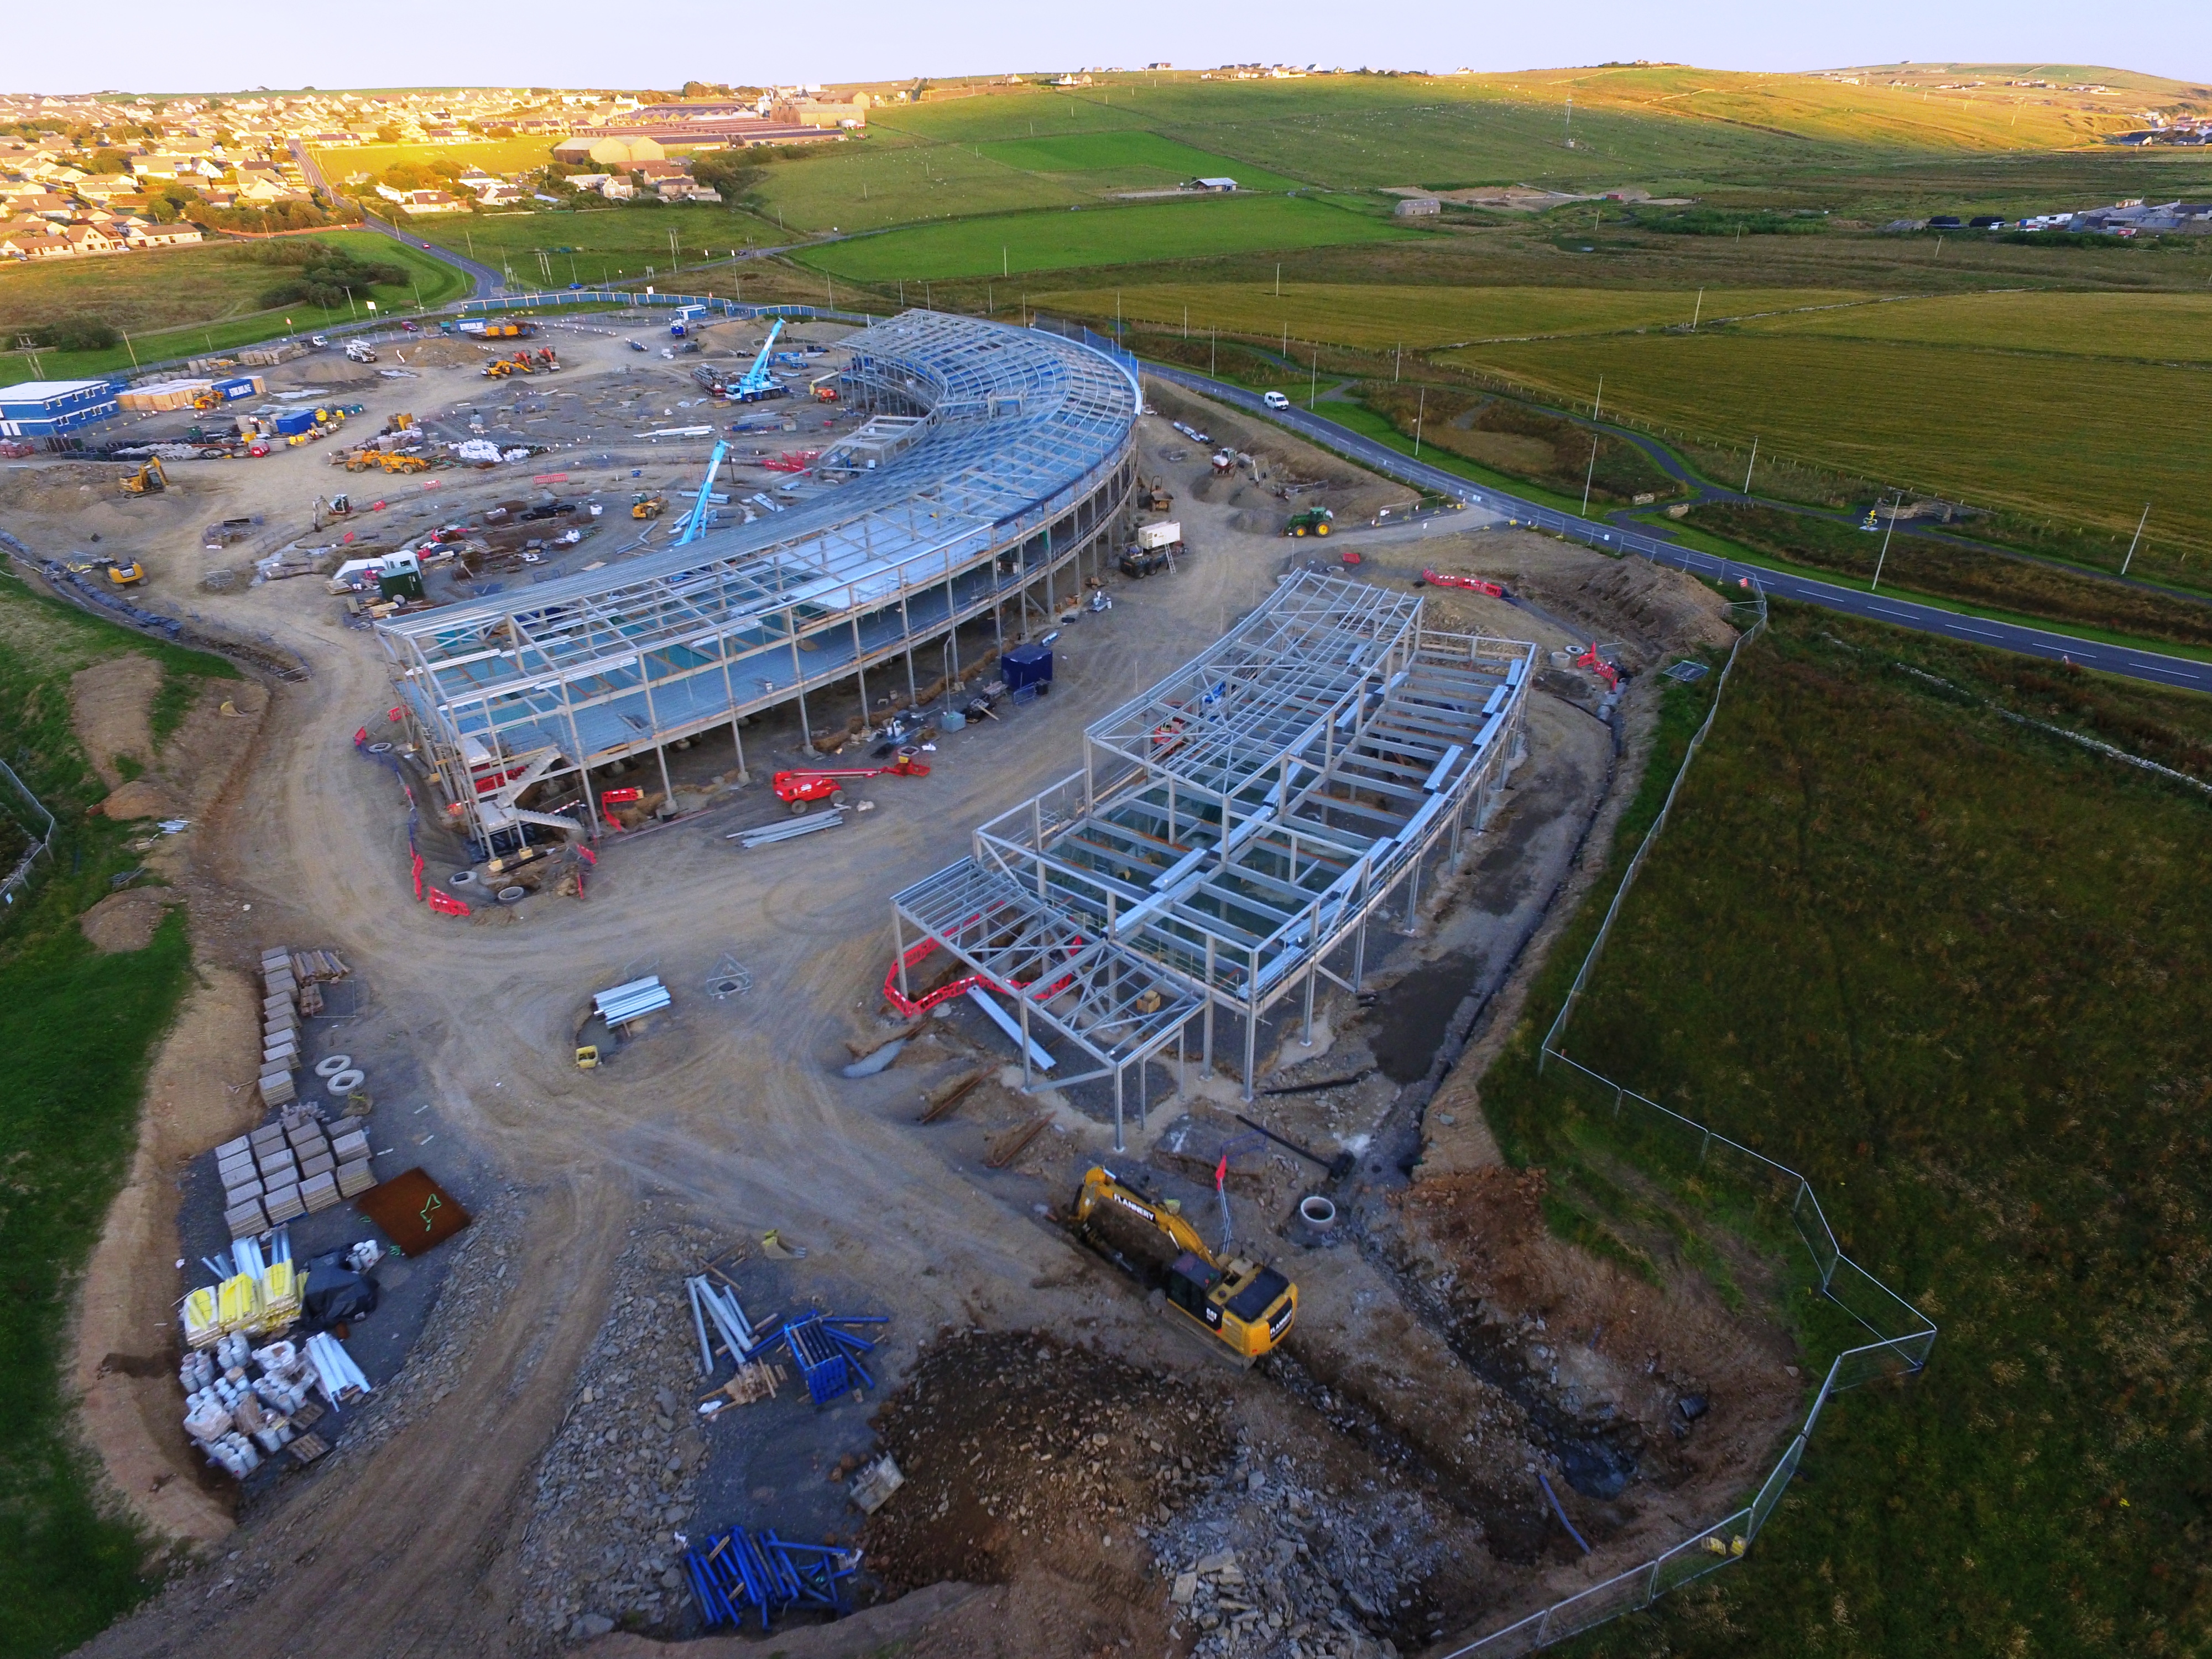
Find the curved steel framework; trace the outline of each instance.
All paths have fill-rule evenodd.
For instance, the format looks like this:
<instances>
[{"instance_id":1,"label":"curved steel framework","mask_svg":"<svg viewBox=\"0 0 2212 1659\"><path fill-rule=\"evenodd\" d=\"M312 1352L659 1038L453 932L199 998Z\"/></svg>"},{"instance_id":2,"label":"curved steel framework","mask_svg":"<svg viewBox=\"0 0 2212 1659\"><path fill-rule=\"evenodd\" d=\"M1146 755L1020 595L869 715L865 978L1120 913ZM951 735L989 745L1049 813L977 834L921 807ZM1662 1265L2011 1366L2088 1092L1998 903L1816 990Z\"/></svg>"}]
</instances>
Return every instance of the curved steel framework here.
<instances>
[{"instance_id":1,"label":"curved steel framework","mask_svg":"<svg viewBox=\"0 0 2212 1659\"><path fill-rule=\"evenodd\" d=\"M899 434L895 453L878 465L817 470L817 492L800 504L623 564L379 624L378 634L403 672L404 706L452 799L465 803L478 834L513 822L511 779L571 779L596 823L585 769L736 722L739 717L795 699L805 720L806 692L866 674L903 657L906 694L916 693L913 650L971 619L1029 607L1040 595L1045 617L1073 586L1075 561L1103 554L1134 483L1133 429L1141 399L1133 364L1048 333L965 317L913 311L849 336L845 396Z\"/></svg>"},{"instance_id":2,"label":"curved steel framework","mask_svg":"<svg viewBox=\"0 0 2212 1659\"><path fill-rule=\"evenodd\" d=\"M1520 733L1536 647L1425 629L1419 598L1310 572L1286 579L1267 602L1188 665L1086 730L1084 769L975 830L971 855L894 896L900 992L924 942L943 946L1017 1006L1026 1083L1033 1083L1038 1025L1090 1057L1091 1069L1052 1079L1058 1086L1111 1076L1119 1146L1126 1069L1167 1051L1186 1059L1194 1023L1201 1060L1213 1062L1217 1010L1241 1017L1242 1079L1250 1098L1261 1016L1297 991L1309 1037L1319 978L1356 990L1364 976L1367 924L1402 890L1407 916L1415 914L1424 866L1441 847L1455 861L1470 817L1478 830Z\"/></svg>"}]
</instances>

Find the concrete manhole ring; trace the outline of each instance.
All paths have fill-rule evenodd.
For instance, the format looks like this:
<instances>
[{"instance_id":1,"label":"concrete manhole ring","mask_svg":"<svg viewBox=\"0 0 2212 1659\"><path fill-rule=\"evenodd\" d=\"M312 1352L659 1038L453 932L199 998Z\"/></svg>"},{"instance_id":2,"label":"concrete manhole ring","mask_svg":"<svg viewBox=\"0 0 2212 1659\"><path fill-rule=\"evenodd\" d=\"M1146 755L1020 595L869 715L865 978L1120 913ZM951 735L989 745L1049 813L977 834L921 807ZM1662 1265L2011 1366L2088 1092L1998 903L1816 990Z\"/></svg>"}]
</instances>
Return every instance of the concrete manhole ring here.
<instances>
[{"instance_id":1,"label":"concrete manhole ring","mask_svg":"<svg viewBox=\"0 0 2212 1659\"><path fill-rule=\"evenodd\" d=\"M477 876L473 871L463 870L453 873L448 878L449 885L458 888L470 886L477 881Z\"/></svg>"},{"instance_id":2,"label":"concrete manhole ring","mask_svg":"<svg viewBox=\"0 0 2212 1659\"><path fill-rule=\"evenodd\" d=\"M518 902L526 896L527 890L519 885L513 885L499 890L495 896L500 903L511 905Z\"/></svg>"},{"instance_id":3,"label":"concrete manhole ring","mask_svg":"<svg viewBox=\"0 0 2212 1659\"><path fill-rule=\"evenodd\" d=\"M1304 1199L1299 1205L1299 1216L1309 1224L1317 1228L1324 1228L1333 1225L1337 1218L1337 1209L1332 1200L1320 1194L1313 1194Z\"/></svg>"},{"instance_id":4,"label":"concrete manhole ring","mask_svg":"<svg viewBox=\"0 0 2212 1659\"><path fill-rule=\"evenodd\" d=\"M315 1064L313 1070L318 1078L330 1079L353 1066L350 1055L340 1054L327 1056Z\"/></svg>"},{"instance_id":5,"label":"concrete manhole ring","mask_svg":"<svg viewBox=\"0 0 2212 1659\"><path fill-rule=\"evenodd\" d=\"M333 1098L343 1097L360 1087L365 1080L365 1073L358 1067L349 1067L327 1077L327 1092Z\"/></svg>"}]
</instances>

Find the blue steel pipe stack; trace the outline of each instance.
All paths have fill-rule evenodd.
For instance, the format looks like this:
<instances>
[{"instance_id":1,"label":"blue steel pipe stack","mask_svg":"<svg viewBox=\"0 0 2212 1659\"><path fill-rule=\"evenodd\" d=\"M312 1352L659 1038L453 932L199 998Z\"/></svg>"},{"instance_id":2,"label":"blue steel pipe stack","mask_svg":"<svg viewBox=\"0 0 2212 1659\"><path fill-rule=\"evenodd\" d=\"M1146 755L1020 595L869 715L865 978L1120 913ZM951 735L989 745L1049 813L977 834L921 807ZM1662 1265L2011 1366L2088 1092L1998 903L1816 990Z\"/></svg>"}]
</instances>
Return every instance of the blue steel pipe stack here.
<instances>
[{"instance_id":1,"label":"blue steel pipe stack","mask_svg":"<svg viewBox=\"0 0 2212 1659\"><path fill-rule=\"evenodd\" d=\"M842 1582L859 1571L860 1552L782 1540L773 1530L756 1534L737 1528L706 1540L686 1554L686 1568L706 1626L742 1626L747 1610L757 1610L764 1633L774 1617L795 1607L821 1607L838 1615L847 1611Z\"/></svg>"},{"instance_id":2,"label":"blue steel pipe stack","mask_svg":"<svg viewBox=\"0 0 2212 1659\"><path fill-rule=\"evenodd\" d=\"M860 1386L873 1388L873 1379L856 1356L873 1350L875 1344L839 1327L849 1324L877 1324L887 1322L887 1316L814 1314L784 1325L782 1335L817 1406L828 1403Z\"/></svg>"}]
</instances>

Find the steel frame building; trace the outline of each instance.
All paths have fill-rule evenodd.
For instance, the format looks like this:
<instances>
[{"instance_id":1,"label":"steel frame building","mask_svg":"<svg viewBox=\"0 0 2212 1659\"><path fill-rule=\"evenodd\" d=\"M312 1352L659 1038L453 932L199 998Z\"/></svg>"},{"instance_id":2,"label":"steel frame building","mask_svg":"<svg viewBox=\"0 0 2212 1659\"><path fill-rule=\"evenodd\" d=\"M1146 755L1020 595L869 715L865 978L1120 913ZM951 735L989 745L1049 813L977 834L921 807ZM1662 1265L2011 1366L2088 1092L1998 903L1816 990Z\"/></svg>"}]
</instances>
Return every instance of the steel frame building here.
<instances>
[{"instance_id":1,"label":"steel frame building","mask_svg":"<svg viewBox=\"0 0 2212 1659\"><path fill-rule=\"evenodd\" d=\"M422 752L479 836L522 817L498 786L533 767L538 778L573 781L597 830L587 769L652 750L666 779L666 744L728 725L744 764L740 717L795 700L805 724L807 692L858 678L865 707L870 673L903 658L905 693L916 696L915 647L942 638L945 668L957 674L957 625L989 614L1004 644L1006 605L1017 602L1018 632L1040 594L1044 617L1078 587L1077 562L1088 551L1095 567L1122 520L1135 479L1134 425L1141 404L1135 362L1048 333L976 319L916 310L851 335L843 395L867 413L919 418L895 454L792 507L609 568L378 624L378 635L401 672L402 702Z\"/></svg>"},{"instance_id":2,"label":"steel frame building","mask_svg":"<svg viewBox=\"0 0 2212 1659\"><path fill-rule=\"evenodd\" d=\"M1169 1050L1187 1061L1194 1024L1202 1064L1213 1064L1217 1012L1240 1018L1243 1094L1252 1097L1261 1018L1285 997L1299 993L1309 1039L1318 980L1356 991L1364 978L1367 927L1401 890L1409 922L1431 854L1456 861L1470 819L1479 828L1522 732L1536 646L1425 629L1419 597L1309 572L1285 578L1275 594L1197 659L1086 730L1083 769L975 830L971 854L893 897L898 990L910 998L909 972L940 945L1017 1007L1026 1089L1037 1087L1036 1036L1057 1036L1091 1062L1055 1085L1111 1077L1120 1147L1127 1073Z\"/></svg>"}]
</instances>

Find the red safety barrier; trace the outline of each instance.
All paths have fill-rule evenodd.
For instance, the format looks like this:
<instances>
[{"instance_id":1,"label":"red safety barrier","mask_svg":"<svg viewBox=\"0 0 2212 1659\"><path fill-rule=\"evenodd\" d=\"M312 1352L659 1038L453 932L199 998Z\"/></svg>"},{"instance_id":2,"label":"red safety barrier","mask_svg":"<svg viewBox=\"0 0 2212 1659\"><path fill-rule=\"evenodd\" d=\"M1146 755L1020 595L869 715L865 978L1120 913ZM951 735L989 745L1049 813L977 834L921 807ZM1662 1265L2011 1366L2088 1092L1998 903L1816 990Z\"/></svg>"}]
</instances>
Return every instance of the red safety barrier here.
<instances>
[{"instance_id":1,"label":"red safety barrier","mask_svg":"<svg viewBox=\"0 0 2212 1659\"><path fill-rule=\"evenodd\" d=\"M940 1004L979 985L1009 997L1030 994L1036 981L1006 986L981 973L962 976L927 994L920 1000L909 999L898 990L897 981L901 965L911 967L936 949L937 940L927 939L909 948L888 969L884 983L884 999L906 1018L919 1018ZM1053 996L1072 981L1073 975L1070 973L1047 988L1043 995ZM1083 942L1079 939L1070 949L1081 949Z\"/></svg>"},{"instance_id":2,"label":"red safety barrier","mask_svg":"<svg viewBox=\"0 0 2212 1659\"><path fill-rule=\"evenodd\" d=\"M466 903L434 887L427 890L427 903L434 913L465 917L471 915L471 908Z\"/></svg>"},{"instance_id":3,"label":"red safety barrier","mask_svg":"<svg viewBox=\"0 0 2212 1659\"><path fill-rule=\"evenodd\" d=\"M364 746L369 739L365 726L357 730L353 738L354 745L357 748Z\"/></svg>"},{"instance_id":4,"label":"red safety barrier","mask_svg":"<svg viewBox=\"0 0 2212 1659\"><path fill-rule=\"evenodd\" d=\"M411 871L416 897L420 901L424 898L424 888L422 876L426 864L418 851L412 854Z\"/></svg>"},{"instance_id":5,"label":"red safety barrier","mask_svg":"<svg viewBox=\"0 0 2212 1659\"><path fill-rule=\"evenodd\" d=\"M1504 586L1500 583L1480 578L1443 574L1425 568L1422 579L1430 585L1464 589L1497 598L1506 598Z\"/></svg>"},{"instance_id":6,"label":"red safety barrier","mask_svg":"<svg viewBox=\"0 0 2212 1659\"><path fill-rule=\"evenodd\" d=\"M538 483L561 483L568 481L570 474L565 472L555 472L533 476L532 482Z\"/></svg>"},{"instance_id":7,"label":"red safety barrier","mask_svg":"<svg viewBox=\"0 0 2212 1659\"><path fill-rule=\"evenodd\" d=\"M402 706L395 706L388 711L388 719L393 723L398 723L402 721L404 714L404 709Z\"/></svg>"}]
</instances>

